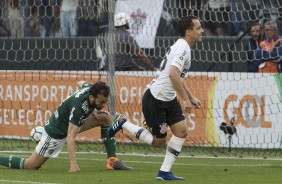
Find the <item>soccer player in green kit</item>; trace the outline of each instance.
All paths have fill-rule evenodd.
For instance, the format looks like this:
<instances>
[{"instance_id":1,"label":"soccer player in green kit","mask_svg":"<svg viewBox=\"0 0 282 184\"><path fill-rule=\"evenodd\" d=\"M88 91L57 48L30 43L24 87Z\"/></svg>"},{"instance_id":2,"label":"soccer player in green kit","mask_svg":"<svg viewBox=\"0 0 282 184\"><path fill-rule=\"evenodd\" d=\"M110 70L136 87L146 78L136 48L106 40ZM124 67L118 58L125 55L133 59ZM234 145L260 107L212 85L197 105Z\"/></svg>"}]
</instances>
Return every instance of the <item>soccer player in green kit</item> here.
<instances>
[{"instance_id":1,"label":"soccer player in green kit","mask_svg":"<svg viewBox=\"0 0 282 184\"><path fill-rule=\"evenodd\" d=\"M95 127L101 126L101 133L105 147L107 152L108 160L106 167L109 170L129 170L133 168L125 166L116 156L115 149L115 140L108 135L108 126L111 126L112 116L106 111L101 109L107 104L110 93L110 88L106 83L99 81L92 85L84 81L79 81L77 84L80 89L65 99L60 105L55 112L53 112L50 118L45 125L45 130L42 134L42 138L29 158L24 158L16 156L0 156L0 165L16 169L39 169L49 158L58 156L58 155L66 142L67 144L70 162L69 172L78 172L80 169L76 159L75 148L75 138L77 134L86 131Z\"/></svg>"}]
</instances>

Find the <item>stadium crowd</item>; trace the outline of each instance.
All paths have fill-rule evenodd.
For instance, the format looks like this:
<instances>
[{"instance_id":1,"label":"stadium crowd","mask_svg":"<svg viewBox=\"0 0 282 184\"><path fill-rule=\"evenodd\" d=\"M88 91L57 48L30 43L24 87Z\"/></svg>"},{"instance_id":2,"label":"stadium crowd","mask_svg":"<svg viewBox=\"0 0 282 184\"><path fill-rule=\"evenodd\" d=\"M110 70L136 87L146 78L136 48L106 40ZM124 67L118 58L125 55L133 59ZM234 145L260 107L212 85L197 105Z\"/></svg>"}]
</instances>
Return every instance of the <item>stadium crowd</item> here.
<instances>
[{"instance_id":1,"label":"stadium crowd","mask_svg":"<svg viewBox=\"0 0 282 184\"><path fill-rule=\"evenodd\" d=\"M4 0L0 2L0 36L5 37L15 37L19 38L24 37L54 37L93 36L97 35L105 31L108 24L108 8L107 1L97 0ZM174 36L176 33L176 24L180 17L190 14L195 15L200 18L205 29L205 35L216 36L235 36L243 34L250 26L253 22L260 21L260 24L264 24L267 20L271 19L276 21L278 26L278 31L281 35L282 11L282 0L248 0L244 1L232 0L204 0L200 1L192 0L164 0L164 3L159 25L157 36Z\"/></svg>"},{"instance_id":2,"label":"stadium crowd","mask_svg":"<svg viewBox=\"0 0 282 184\"><path fill-rule=\"evenodd\" d=\"M204 36L218 37L229 36L238 37L246 35L250 37L250 41L246 45L248 60L248 71L253 72L274 71L272 70L262 70L261 68L269 66L266 61L274 62L279 68L274 70L280 72L280 57L282 54L280 43L280 36L282 33L282 0L248 0L244 1L232 0L204 0L200 1L194 0L164 0L163 6L158 27L157 26L156 36L174 36L178 35L176 24L182 16L191 15L196 15L200 19L205 31ZM98 0L4 0L0 2L0 37L18 38L35 37L54 37L58 38L75 37L96 36L107 32L109 12L108 1ZM139 70L155 70L148 61L144 63L149 67L139 66L133 66ZM259 25L259 38L253 39L253 25Z\"/></svg>"}]
</instances>

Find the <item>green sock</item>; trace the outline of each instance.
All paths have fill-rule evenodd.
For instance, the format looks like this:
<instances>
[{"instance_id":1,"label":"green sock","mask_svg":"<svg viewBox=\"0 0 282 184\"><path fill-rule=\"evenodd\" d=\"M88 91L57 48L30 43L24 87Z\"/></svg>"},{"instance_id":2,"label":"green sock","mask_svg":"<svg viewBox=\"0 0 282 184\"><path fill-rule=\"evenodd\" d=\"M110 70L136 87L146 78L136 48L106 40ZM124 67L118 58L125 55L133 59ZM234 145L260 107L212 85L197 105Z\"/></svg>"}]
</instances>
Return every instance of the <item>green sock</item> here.
<instances>
[{"instance_id":1,"label":"green sock","mask_svg":"<svg viewBox=\"0 0 282 184\"><path fill-rule=\"evenodd\" d=\"M24 158L15 156L0 156L0 165L8 167L15 169L22 169L24 168L24 164L23 166L25 160Z\"/></svg>"},{"instance_id":2,"label":"green sock","mask_svg":"<svg viewBox=\"0 0 282 184\"><path fill-rule=\"evenodd\" d=\"M111 157L116 157L116 143L114 137L109 137L108 132L108 130L109 126L102 126L101 129L101 134L103 142L105 146L108 158Z\"/></svg>"}]
</instances>

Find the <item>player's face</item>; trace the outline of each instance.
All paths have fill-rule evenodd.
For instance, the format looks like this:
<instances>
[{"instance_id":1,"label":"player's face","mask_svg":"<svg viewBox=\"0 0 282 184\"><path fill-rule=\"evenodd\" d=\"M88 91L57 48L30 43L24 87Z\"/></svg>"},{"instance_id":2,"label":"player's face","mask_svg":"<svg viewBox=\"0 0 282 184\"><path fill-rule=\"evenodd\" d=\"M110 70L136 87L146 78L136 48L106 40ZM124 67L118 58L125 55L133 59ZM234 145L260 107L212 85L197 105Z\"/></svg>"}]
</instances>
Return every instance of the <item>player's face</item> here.
<instances>
[{"instance_id":1,"label":"player's face","mask_svg":"<svg viewBox=\"0 0 282 184\"><path fill-rule=\"evenodd\" d=\"M192 20L194 25L194 26L192 30L190 32L190 36L195 42L202 41L202 35L204 31L199 20L198 19L194 19Z\"/></svg>"},{"instance_id":2,"label":"player's face","mask_svg":"<svg viewBox=\"0 0 282 184\"><path fill-rule=\"evenodd\" d=\"M252 27L251 28L251 34L252 38L256 41L259 39L261 33L261 29L259 25L257 25Z\"/></svg>"},{"instance_id":3,"label":"player's face","mask_svg":"<svg viewBox=\"0 0 282 184\"><path fill-rule=\"evenodd\" d=\"M264 28L265 34L267 38L271 39L275 38L276 34L276 28L275 27L270 25L266 25Z\"/></svg>"},{"instance_id":4,"label":"player's face","mask_svg":"<svg viewBox=\"0 0 282 184\"><path fill-rule=\"evenodd\" d=\"M95 106L97 110L101 110L107 103L109 99L107 98L109 97L106 97L100 94L98 94L96 99L94 96L90 95L89 100L90 101L90 105Z\"/></svg>"}]
</instances>

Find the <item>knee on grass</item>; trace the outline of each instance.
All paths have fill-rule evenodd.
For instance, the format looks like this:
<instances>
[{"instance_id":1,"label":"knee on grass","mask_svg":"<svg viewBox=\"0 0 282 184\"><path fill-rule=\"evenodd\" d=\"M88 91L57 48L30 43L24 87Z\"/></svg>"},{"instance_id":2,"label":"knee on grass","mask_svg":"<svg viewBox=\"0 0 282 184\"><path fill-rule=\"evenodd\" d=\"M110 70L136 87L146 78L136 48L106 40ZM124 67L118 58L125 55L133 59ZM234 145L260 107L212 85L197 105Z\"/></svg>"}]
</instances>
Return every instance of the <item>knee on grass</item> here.
<instances>
[{"instance_id":1,"label":"knee on grass","mask_svg":"<svg viewBox=\"0 0 282 184\"><path fill-rule=\"evenodd\" d=\"M36 170L40 168L41 166L41 164L33 163L32 163L27 159L26 161L25 159L24 168L25 169L32 170Z\"/></svg>"}]
</instances>

